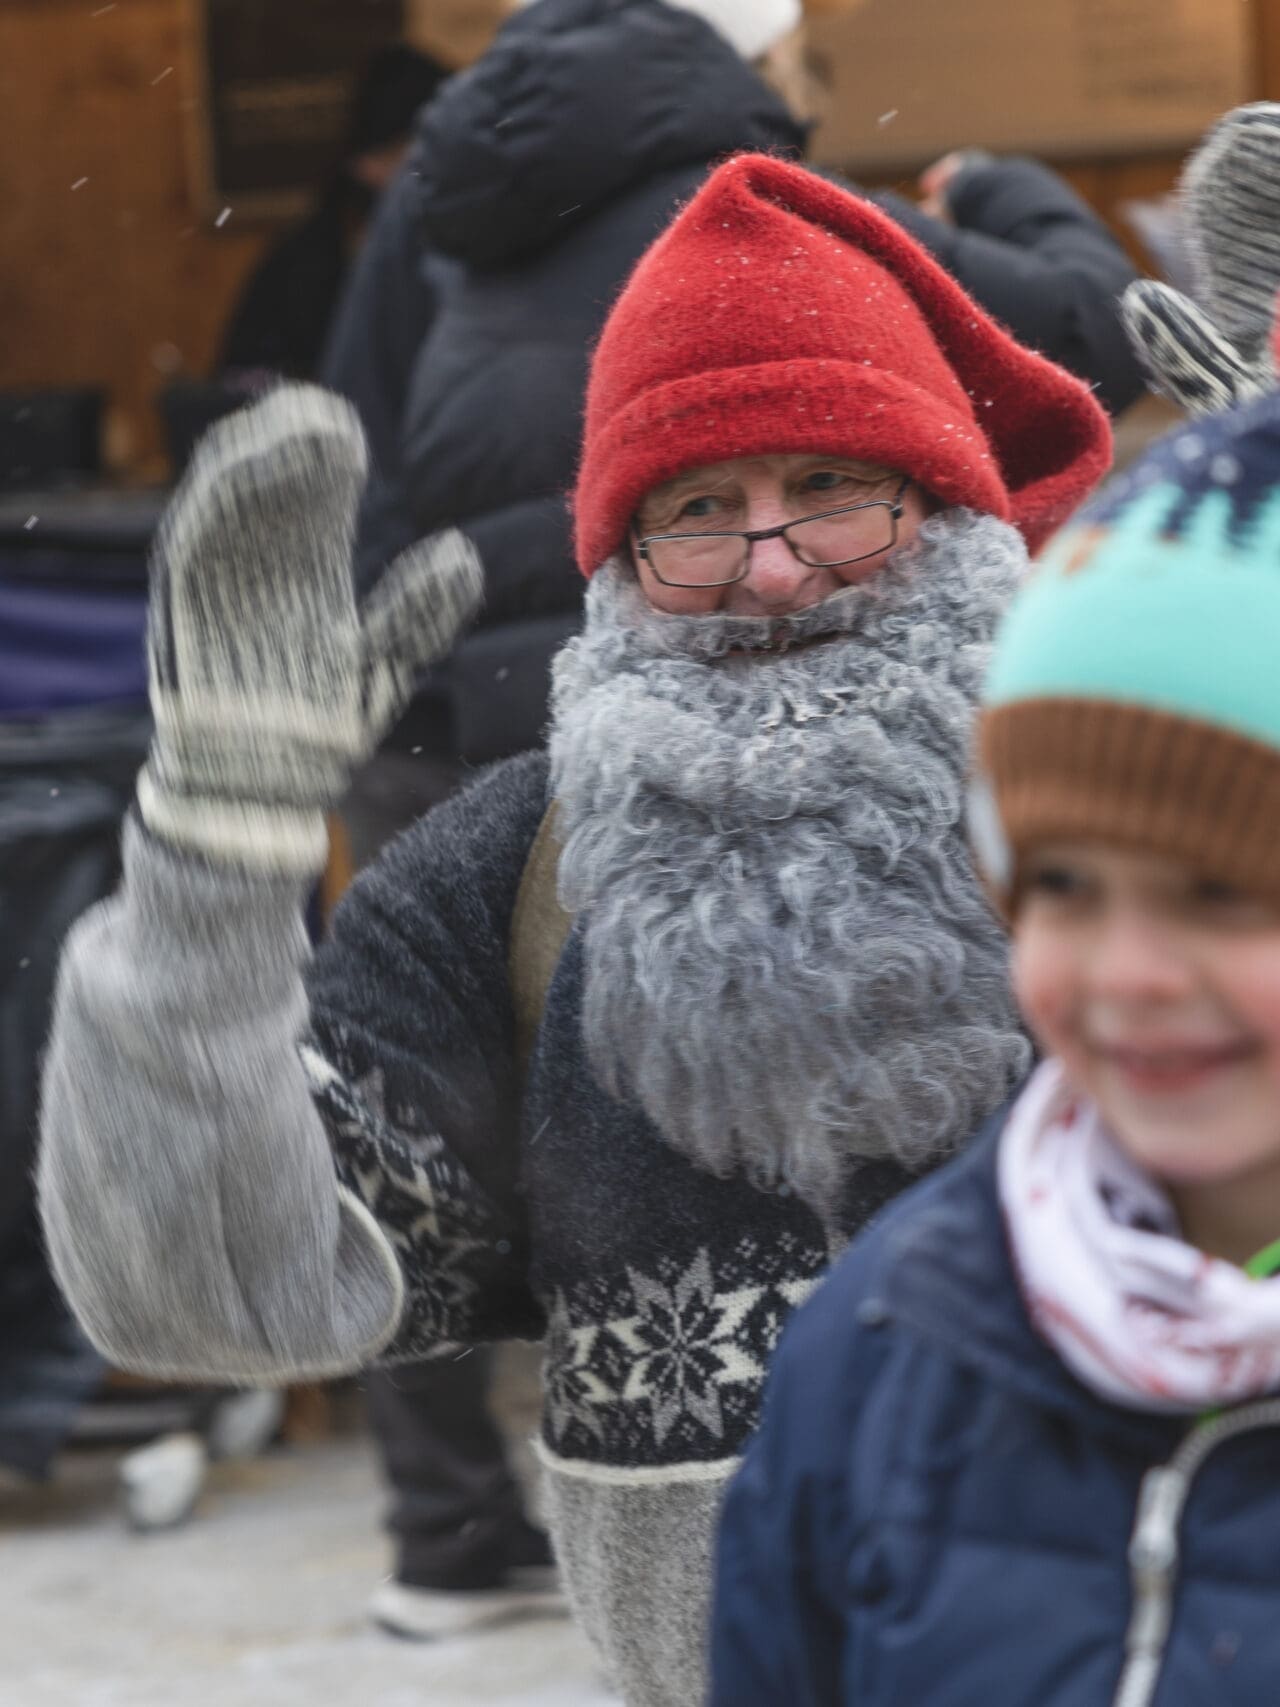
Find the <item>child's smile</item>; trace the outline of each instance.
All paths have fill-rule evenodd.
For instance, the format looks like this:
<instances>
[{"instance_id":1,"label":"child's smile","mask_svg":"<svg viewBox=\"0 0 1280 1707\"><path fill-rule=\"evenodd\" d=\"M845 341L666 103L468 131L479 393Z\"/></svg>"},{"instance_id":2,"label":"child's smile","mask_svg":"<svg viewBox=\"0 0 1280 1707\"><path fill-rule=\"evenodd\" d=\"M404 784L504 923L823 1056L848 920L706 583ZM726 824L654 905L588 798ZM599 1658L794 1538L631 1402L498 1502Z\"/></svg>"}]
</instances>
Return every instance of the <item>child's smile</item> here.
<instances>
[{"instance_id":1,"label":"child's smile","mask_svg":"<svg viewBox=\"0 0 1280 1707\"><path fill-rule=\"evenodd\" d=\"M1082 1047L1096 1059L1100 1070L1113 1072L1134 1094L1153 1096L1185 1095L1205 1088L1226 1072L1258 1057L1263 1045L1249 1038L1216 1043L1187 1040L1138 1041L1099 1041L1085 1037Z\"/></svg>"},{"instance_id":2,"label":"child's smile","mask_svg":"<svg viewBox=\"0 0 1280 1707\"><path fill-rule=\"evenodd\" d=\"M1028 859L1017 918L1013 962L1020 1003L1046 1051L1060 1057L1074 1083L1096 1102L1115 1137L1138 1164L1172 1191L1186 1220L1194 1222L1200 1193L1241 1195L1269 1238L1280 1232L1280 913L1169 858L1082 842L1041 849Z\"/></svg>"}]
</instances>

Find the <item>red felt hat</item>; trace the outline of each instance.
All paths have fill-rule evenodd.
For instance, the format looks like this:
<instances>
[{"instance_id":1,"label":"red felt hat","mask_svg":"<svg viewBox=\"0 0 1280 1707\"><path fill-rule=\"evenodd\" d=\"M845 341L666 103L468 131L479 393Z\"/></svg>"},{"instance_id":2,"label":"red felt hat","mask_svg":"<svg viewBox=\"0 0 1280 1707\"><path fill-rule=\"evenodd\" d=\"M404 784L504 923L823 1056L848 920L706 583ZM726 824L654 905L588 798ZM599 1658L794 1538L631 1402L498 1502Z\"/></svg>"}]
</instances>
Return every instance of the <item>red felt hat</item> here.
<instances>
[{"instance_id":1,"label":"red felt hat","mask_svg":"<svg viewBox=\"0 0 1280 1707\"><path fill-rule=\"evenodd\" d=\"M656 486L690 469L738 457L807 451L870 460L910 476L944 504L967 506L1016 523L1033 550L1100 480L1111 461L1110 423L1086 386L1003 331L905 231L874 205L799 167L765 155L743 155L720 167L642 259L609 316L595 354L587 396L584 449L575 498L577 559L588 576L619 548L639 501Z\"/></svg>"}]
</instances>

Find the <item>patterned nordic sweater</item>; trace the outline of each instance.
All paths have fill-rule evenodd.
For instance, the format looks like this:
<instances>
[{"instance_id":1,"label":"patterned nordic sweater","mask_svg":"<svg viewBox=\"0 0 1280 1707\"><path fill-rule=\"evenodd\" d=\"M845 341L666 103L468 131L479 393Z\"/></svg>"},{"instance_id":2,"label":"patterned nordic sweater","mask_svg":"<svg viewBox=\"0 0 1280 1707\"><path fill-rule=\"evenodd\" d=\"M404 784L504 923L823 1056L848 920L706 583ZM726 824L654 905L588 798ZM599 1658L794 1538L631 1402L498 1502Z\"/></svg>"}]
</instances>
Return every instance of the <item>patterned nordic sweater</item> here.
<instances>
[{"instance_id":1,"label":"patterned nordic sweater","mask_svg":"<svg viewBox=\"0 0 1280 1707\"><path fill-rule=\"evenodd\" d=\"M47 1077L42 1194L51 1247L63 1284L92 1334L118 1362L152 1371L256 1379L437 1354L504 1337L546 1338L543 1456L553 1531L572 1600L629 1707L693 1707L704 1691L703 1646L717 1500L755 1421L767 1362L787 1314L811 1291L831 1256L819 1220L799 1202L704 1174L666 1145L638 1107L607 1096L586 1062L580 1035L581 941L572 931L550 986L542 1025L523 1083L517 1059L508 962L512 914L525 861L548 800L545 756L500 764L396 841L352 888L301 986L296 887L194 866L134 830L127 841L125 889L78 926L67 948ZM840 1218L846 1235L904 1182L896 1168L866 1170Z\"/></svg>"}]
</instances>

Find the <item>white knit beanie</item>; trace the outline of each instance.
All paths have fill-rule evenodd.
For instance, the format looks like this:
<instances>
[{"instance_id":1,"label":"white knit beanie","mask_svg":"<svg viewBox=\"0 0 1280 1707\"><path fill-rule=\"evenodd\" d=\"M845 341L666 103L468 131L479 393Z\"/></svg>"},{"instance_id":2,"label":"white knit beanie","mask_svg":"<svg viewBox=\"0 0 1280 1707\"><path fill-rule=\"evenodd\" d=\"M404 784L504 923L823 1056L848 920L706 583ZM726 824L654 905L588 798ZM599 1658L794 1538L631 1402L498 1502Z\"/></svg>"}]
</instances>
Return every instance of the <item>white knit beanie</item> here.
<instances>
[{"instance_id":1,"label":"white knit beanie","mask_svg":"<svg viewBox=\"0 0 1280 1707\"><path fill-rule=\"evenodd\" d=\"M699 16L714 28L748 61L757 59L802 22L802 0L665 0L666 4ZM517 8L531 4L534 0L517 0Z\"/></svg>"},{"instance_id":2,"label":"white knit beanie","mask_svg":"<svg viewBox=\"0 0 1280 1707\"><path fill-rule=\"evenodd\" d=\"M665 0L669 4L700 16L723 35L743 58L749 61L757 58L799 25L802 19L802 0Z\"/></svg>"}]
</instances>

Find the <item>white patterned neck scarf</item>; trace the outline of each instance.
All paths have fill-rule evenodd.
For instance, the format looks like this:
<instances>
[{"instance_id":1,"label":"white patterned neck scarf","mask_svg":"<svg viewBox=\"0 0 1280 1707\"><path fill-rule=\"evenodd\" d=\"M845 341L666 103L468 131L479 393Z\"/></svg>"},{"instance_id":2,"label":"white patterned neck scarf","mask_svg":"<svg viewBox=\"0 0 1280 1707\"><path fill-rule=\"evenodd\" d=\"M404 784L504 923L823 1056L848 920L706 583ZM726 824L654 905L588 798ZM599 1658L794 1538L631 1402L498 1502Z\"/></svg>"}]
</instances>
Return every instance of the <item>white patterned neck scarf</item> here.
<instances>
[{"instance_id":1,"label":"white patterned neck scarf","mask_svg":"<svg viewBox=\"0 0 1280 1707\"><path fill-rule=\"evenodd\" d=\"M1094 1105L1074 1094L1057 1062L1041 1066L1014 1107L1001 1138L998 1161L999 1193L1024 1299L1037 1330L1083 1383L1101 1397L1129 1408L1179 1413L1238 1403L1280 1390L1280 1279L1253 1280L1230 1262L1208 1256L1182 1240L1172 1203L1109 1136Z\"/></svg>"}]
</instances>

